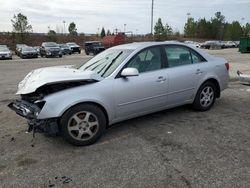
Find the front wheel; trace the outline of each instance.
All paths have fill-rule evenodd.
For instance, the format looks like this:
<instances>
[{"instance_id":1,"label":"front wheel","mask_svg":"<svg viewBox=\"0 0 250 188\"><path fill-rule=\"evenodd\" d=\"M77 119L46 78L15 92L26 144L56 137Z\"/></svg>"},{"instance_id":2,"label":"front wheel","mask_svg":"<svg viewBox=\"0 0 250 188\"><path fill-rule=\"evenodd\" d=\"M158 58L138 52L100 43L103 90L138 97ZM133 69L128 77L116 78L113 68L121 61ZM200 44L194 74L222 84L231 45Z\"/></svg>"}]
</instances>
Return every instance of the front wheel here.
<instances>
[{"instance_id":1,"label":"front wheel","mask_svg":"<svg viewBox=\"0 0 250 188\"><path fill-rule=\"evenodd\" d=\"M211 82L204 82L206 83L202 84L197 93L195 99L193 103L193 108L200 111L206 111L210 109L213 105L216 99L216 89L215 85Z\"/></svg>"},{"instance_id":2,"label":"front wheel","mask_svg":"<svg viewBox=\"0 0 250 188\"><path fill-rule=\"evenodd\" d=\"M106 127L106 118L102 110L96 106L91 104L80 104L71 108L62 116L60 124L61 125L61 129L62 137L68 142L74 145L82 146L89 145L93 144L94 143L100 138L104 131Z\"/></svg>"}]
</instances>

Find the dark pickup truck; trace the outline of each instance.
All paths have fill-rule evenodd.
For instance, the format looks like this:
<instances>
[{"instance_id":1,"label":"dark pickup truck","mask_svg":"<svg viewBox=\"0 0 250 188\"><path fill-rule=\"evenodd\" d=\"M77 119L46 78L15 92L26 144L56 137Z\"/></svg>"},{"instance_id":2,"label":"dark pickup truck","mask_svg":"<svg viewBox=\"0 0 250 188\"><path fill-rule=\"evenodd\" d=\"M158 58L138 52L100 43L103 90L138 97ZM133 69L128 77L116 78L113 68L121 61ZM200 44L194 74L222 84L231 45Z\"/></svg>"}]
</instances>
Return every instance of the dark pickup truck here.
<instances>
[{"instance_id":1,"label":"dark pickup truck","mask_svg":"<svg viewBox=\"0 0 250 188\"><path fill-rule=\"evenodd\" d=\"M91 53L95 55L105 50L105 48L101 43L100 41L87 41L89 42L85 42L85 51L86 55L89 55Z\"/></svg>"},{"instance_id":2,"label":"dark pickup truck","mask_svg":"<svg viewBox=\"0 0 250 188\"><path fill-rule=\"evenodd\" d=\"M74 53L79 53L80 55L81 52L81 50L80 46L73 42L68 42L70 43L66 43L70 48L73 54Z\"/></svg>"}]
</instances>

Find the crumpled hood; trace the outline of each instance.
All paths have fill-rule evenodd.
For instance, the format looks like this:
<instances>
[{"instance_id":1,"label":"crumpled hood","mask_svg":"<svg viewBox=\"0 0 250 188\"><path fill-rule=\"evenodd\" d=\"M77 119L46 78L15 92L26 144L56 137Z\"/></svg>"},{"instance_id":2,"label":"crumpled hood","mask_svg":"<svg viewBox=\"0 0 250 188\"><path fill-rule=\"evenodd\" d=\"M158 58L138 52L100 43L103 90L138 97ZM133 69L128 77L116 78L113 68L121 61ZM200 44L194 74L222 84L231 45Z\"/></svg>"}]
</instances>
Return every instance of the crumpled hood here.
<instances>
[{"instance_id":1,"label":"crumpled hood","mask_svg":"<svg viewBox=\"0 0 250 188\"><path fill-rule=\"evenodd\" d=\"M101 76L92 71L85 71L73 68L71 67L73 66L58 66L54 67L50 67L42 68L34 70L27 74L25 78L20 82L18 86L18 90L16 94L26 94L31 93L35 91L40 87L47 84L56 83L60 83L69 81L73 81L94 80L99 81L103 79Z\"/></svg>"}]
</instances>

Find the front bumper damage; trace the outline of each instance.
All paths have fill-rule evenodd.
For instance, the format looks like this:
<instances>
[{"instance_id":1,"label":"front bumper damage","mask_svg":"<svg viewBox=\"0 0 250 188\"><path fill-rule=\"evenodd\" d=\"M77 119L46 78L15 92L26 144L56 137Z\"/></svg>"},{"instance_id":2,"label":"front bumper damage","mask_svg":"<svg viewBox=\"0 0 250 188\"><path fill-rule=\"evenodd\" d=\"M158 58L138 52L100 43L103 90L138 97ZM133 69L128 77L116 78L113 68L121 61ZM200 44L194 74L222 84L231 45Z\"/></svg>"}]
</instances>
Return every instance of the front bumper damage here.
<instances>
[{"instance_id":1,"label":"front bumper damage","mask_svg":"<svg viewBox=\"0 0 250 188\"><path fill-rule=\"evenodd\" d=\"M244 82L250 84L250 75L245 74L241 73L243 72L237 71L237 75L238 75L240 81L244 83Z\"/></svg>"},{"instance_id":2,"label":"front bumper damage","mask_svg":"<svg viewBox=\"0 0 250 188\"><path fill-rule=\"evenodd\" d=\"M19 115L27 119L28 125L28 132L32 132L33 130L33 134L37 132L41 133L45 133L51 136L56 135L59 131L57 120L57 118L45 119L37 119L37 117L39 114L41 110L41 108L37 105L33 103L23 100L18 100L14 101L9 104L8 105L9 108L14 111Z\"/></svg>"}]
</instances>

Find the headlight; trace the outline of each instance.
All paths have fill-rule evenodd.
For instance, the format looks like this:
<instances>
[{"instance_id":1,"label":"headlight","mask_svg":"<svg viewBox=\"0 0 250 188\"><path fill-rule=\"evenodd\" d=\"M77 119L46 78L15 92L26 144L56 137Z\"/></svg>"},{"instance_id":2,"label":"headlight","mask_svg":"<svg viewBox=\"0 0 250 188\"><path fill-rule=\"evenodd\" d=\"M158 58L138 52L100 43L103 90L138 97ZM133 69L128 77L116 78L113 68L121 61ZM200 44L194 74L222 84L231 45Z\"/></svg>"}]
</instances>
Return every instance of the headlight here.
<instances>
[{"instance_id":1,"label":"headlight","mask_svg":"<svg viewBox=\"0 0 250 188\"><path fill-rule=\"evenodd\" d=\"M52 55L51 54L50 50L46 50L46 54L48 55Z\"/></svg>"}]
</instances>

